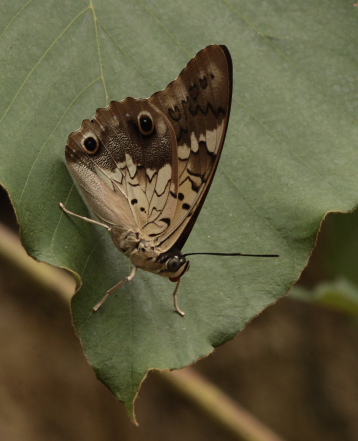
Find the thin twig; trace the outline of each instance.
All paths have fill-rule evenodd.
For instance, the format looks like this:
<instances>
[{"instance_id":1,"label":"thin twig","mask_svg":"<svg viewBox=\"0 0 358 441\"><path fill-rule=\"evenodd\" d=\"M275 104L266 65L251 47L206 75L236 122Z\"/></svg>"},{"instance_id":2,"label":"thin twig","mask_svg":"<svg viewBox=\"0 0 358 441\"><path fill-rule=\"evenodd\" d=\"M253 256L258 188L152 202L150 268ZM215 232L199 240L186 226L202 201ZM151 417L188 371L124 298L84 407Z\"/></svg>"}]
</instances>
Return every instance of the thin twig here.
<instances>
[{"instance_id":1,"label":"thin twig","mask_svg":"<svg viewBox=\"0 0 358 441\"><path fill-rule=\"evenodd\" d=\"M228 396L198 373L192 368L185 368L185 369L174 371L162 371L161 376L172 386L178 391L190 399L199 408L240 440L255 441L284 441L284 440L249 413Z\"/></svg>"},{"instance_id":2,"label":"thin twig","mask_svg":"<svg viewBox=\"0 0 358 441\"><path fill-rule=\"evenodd\" d=\"M8 228L1 224L0 225L0 256L26 274L40 285L55 291L57 292L68 304L75 291L75 283L74 278L63 270L51 266L51 265L36 261L36 260L28 256L21 244L19 237Z\"/></svg>"}]
</instances>

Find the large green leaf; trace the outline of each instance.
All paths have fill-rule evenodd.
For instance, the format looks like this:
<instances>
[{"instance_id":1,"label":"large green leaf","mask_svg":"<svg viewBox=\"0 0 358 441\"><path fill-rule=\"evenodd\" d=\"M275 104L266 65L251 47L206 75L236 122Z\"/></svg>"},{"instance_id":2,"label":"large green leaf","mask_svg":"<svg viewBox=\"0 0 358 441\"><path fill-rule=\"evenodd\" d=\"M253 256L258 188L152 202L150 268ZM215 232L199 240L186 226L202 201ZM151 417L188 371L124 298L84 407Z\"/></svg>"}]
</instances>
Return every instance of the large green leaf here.
<instances>
[{"instance_id":1,"label":"large green leaf","mask_svg":"<svg viewBox=\"0 0 358 441\"><path fill-rule=\"evenodd\" d=\"M29 253L37 259L71 269L83 279L83 287L73 300L74 319L89 360L101 378L133 414L133 399L149 368L180 368L209 353L216 346L235 336L251 318L287 291L307 263L321 220L328 210L351 210L358 202L358 130L356 117L358 109L357 63L358 11L350 1L292 0L251 1L225 0L168 2L163 0L131 1L8 0L2 2L0 51L2 98L0 102L1 155L0 181L9 191L21 226L23 241ZM130 273L130 263L114 246L105 231L64 215L57 206L60 200L77 213L89 215L64 164L64 148L68 134L112 99L122 99L128 96L145 97L165 87L201 48L212 43L226 44L232 53L234 68L234 96L227 140L215 180L204 208L185 248L185 252L208 251L281 254L279 259L192 257L190 271L183 280L178 302L187 315L184 319L173 311L171 292L175 286L165 279L141 272L132 282L113 295L95 315L90 311L107 289Z\"/></svg>"}]
</instances>

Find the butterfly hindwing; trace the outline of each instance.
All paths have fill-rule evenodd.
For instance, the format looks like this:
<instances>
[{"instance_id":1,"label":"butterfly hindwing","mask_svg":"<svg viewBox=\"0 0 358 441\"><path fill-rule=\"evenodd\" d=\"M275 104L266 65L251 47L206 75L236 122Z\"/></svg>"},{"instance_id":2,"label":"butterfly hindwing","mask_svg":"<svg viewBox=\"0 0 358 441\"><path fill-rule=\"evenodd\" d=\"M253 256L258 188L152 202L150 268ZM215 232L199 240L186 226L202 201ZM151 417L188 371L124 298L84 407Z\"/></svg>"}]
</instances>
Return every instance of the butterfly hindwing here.
<instances>
[{"instance_id":1,"label":"butterfly hindwing","mask_svg":"<svg viewBox=\"0 0 358 441\"><path fill-rule=\"evenodd\" d=\"M124 230L141 230L144 235L148 224L151 224L152 233L158 233L168 225L159 221L160 215L167 216L175 210L176 200L170 205L169 192L175 192L178 184L177 162L174 145L175 141L173 130L166 118L154 107L145 100L128 98L120 102L112 101L107 108L98 109L92 120L85 120L80 129L70 135L66 152L67 162L88 203L97 216L104 222L110 225L123 226ZM150 114L155 121L155 132L149 136L143 136L138 127L138 117L142 114ZM85 146L86 140L92 137L98 144L98 150L93 154L88 153Z\"/></svg>"}]
</instances>

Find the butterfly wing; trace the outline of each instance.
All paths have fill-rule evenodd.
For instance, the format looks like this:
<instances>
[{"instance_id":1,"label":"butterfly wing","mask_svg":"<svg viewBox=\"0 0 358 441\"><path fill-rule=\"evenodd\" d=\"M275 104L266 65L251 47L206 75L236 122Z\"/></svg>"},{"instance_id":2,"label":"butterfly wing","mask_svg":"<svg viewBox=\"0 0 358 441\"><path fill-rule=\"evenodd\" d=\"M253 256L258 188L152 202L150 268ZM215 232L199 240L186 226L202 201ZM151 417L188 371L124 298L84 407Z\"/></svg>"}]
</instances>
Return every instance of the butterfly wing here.
<instances>
[{"instance_id":1,"label":"butterfly wing","mask_svg":"<svg viewBox=\"0 0 358 441\"><path fill-rule=\"evenodd\" d=\"M157 235L169 226L166 220L175 209L176 201L169 197L170 192L177 192L178 183L177 160L174 131L164 115L146 100L127 98L120 102L113 101L107 108L98 109L92 120L84 120L79 130L70 135L66 149L67 163L79 186L85 199L92 210L101 221L122 231L134 230L144 236L153 234ZM149 115L155 128L155 133L143 134L140 125L140 119Z\"/></svg>"},{"instance_id":2,"label":"butterfly wing","mask_svg":"<svg viewBox=\"0 0 358 441\"><path fill-rule=\"evenodd\" d=\"M127 98L121 102L112 101L107 108L98 109L92 120L84 120L79 130L70 134L66 148L67 163L78 184L87 203L100 220L116 229L116 238L129 230L140 233L141 237L152 241L165 251L174 246L183 247L199 213L213 178L224 141L230 109L232 82L231 58L225 46L208 46L192 59L176 80L165 89L146 99ZM122 248L114 237L117 247Z\"/></svg>"},{"instance_id":3,"label":"butterfly wing","mask_svg":"<svg viewBox=\"0 0 358 441\"><path fill-rule=\"evenodd\" d=\"M149 100L166 115L174 129L178 153L178 202L174 215L171 220L171 225L160 238L161 247L167 249L173 246L179 249L183 247L199 214L213 179L218 163L224 142L230 113L232 90L232 63L230 53L225 46L212 45L207 47L198 53L187 65L176 80L169 84L166 89L153 95Z\"/></svg>"}]
</instances>

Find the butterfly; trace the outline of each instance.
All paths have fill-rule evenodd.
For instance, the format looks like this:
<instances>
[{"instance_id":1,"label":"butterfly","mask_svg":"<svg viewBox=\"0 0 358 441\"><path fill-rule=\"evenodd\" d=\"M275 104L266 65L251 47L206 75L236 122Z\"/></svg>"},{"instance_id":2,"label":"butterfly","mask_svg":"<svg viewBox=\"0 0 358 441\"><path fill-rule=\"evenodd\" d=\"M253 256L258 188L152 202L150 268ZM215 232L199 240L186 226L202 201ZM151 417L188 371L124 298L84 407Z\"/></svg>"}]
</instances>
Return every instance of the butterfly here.
<instances>
[{"instance_id":1,"label":"butterfly","mask_svg":"<svg viewBox=\"0 0 358 441\"><path fill-rule=\"evenodd\" d=\"M117 248L129 258L134 265L131 274L111 288L93 310L97 311L111 293L133 279L138 268L166 277L177 283L173 296L175 309L182 317L184 313L178 306L177 295L181 278L189 270L189 262L181 251L196 221L212 183L223 147L230 114L233 74L232 61L228 48L223 45L212 45L203 49L190 61L177 78L164 89L145 99L127 98L121 101L113 101L105 108L98 109L91 120L84 120L80 128L69 136L65 151L66 160L70 171L78 185L85 200L99 221L83 217L68 210L60 203L61 208L67 213L106 228Z\"/></svg>"}]
</instances>

